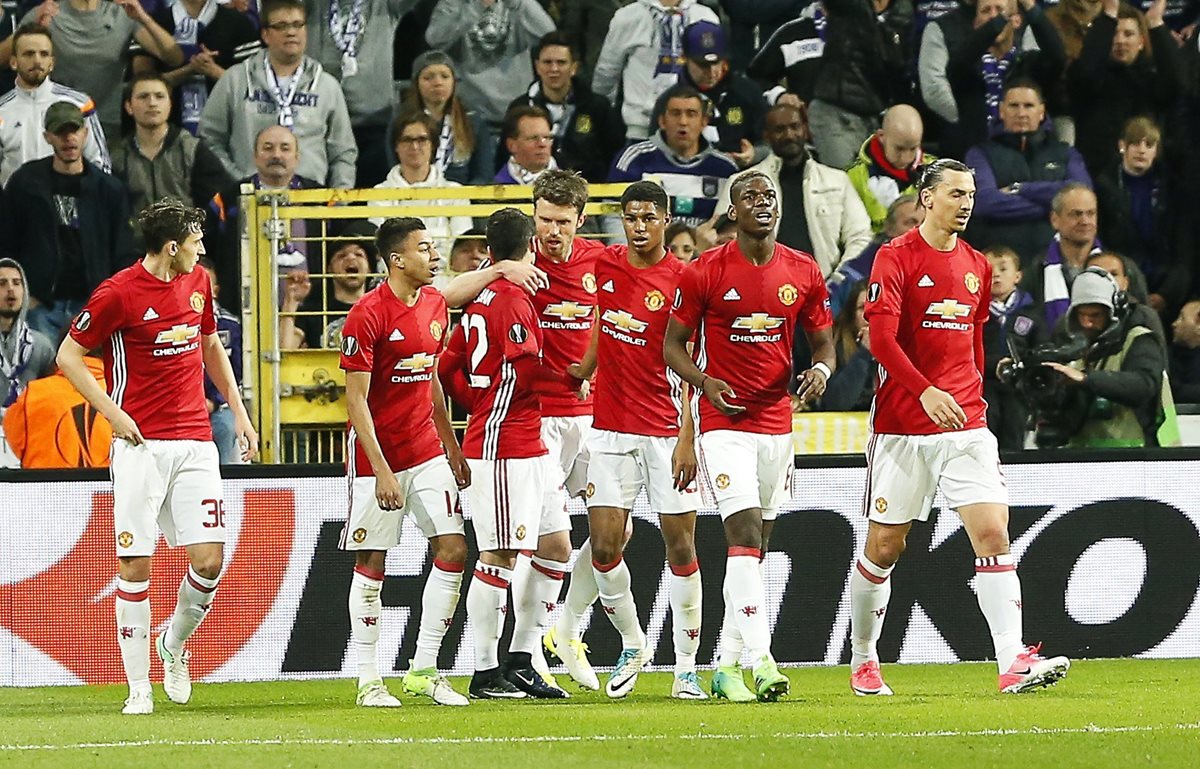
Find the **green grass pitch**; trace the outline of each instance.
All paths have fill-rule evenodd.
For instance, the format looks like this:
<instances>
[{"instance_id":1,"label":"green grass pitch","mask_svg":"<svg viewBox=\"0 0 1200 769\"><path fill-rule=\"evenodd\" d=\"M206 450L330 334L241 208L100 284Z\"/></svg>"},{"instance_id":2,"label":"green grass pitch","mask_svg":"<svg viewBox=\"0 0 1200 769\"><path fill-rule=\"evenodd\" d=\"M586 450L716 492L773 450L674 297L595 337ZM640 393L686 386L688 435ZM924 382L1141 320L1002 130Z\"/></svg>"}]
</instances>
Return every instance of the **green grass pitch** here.
<instances>
[{"instance_id":1,"label":"green grass pitch","mask_svg":"<svg viewBox=\"0 0 1200 769\"><path fill-rule=\"evenodd\" d=\"M797 766L929 769L975 767L1200 767L1200 660L1076 662L1066 680L1053 688L1022 696L998 695L993 665L883 666L896 697L867 699L852 696L845 667L789 669L793 694L778 704L689 703L669 700L670 676L644 673L630 699L608 702L602 692L577 693L566 702L473 702L469 708L443 708L406 696L401 710L356 709L353 680L197 685L189 706L174 706L156 685L156 712L150 717L122 717L119 712L126 689L117 686L0 690L0 767L283 767L453 767L457 769L560 769L608 765L690 769ZM399 680L389 686L399 696Z\"/></svg>"}]
</instances>

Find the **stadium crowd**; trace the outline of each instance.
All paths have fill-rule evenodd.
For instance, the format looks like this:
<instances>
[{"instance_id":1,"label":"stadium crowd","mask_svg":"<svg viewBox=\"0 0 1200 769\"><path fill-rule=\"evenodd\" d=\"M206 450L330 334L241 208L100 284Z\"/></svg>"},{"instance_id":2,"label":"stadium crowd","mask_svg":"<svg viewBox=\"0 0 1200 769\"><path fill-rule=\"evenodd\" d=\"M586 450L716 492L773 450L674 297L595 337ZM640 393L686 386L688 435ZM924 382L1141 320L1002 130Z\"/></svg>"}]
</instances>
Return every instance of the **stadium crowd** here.
<instances>
[{"instance_id":1,"label":"stadium crowd","mask_svg":"<svg viewBox=\"0 0 1200 769\"><path fill-rule=\"evenodd\" d=\"M1038 421L1057 417L1019 361L1066 363L1046 351L1074 335L1095 344L1082 305L1106 307L1098 334L1119 337L1093 377L1063 376L1064 387L1133 411L1137 420L1089 445L1155 445L1175 403L1200 403L1200 218L1188 213L1187 194L1200 170L1200 0L975 0L452 0L133 0L29 0L4 6L0 62L12 71L0 99L0 398L5 415L0 467L88 466L105 461L104 438L81 399L65 397L52 353L95 287L145 252L130 218L150 202L168 195L207 211L205 265L220 303L218 331L237 368L240 358L239 184L263 188L434 188L468 184L532 184L546 169L573 169L591 183L655 180L668 192L673 222L665 240L684 262L730 239L729 182L740 173L759 170L776 184L780 208L778 242L813 254L834 304L837 372L815 409L867 410L876 369L862 309L874 255L882 244L918 226L924 214L913 193L921 167L938 157L960 158L974 171L978 192L967 241L986 252L993 266L986 384L1001 448L1022 449ZM350 222L326 248L301 239L318 225L298 220L276 260L285 277L280 335L284 348L336 346L339 325L378 269L372 243L376 221ZM483 258L478 221L454 216L424 220L449 265L441 282L478 267ZM208 403L223 459L234 459L229 406L210 382ZM1110 274L1119 292L1073 284L1091 266Z\"/></svg>"}]
</instances>

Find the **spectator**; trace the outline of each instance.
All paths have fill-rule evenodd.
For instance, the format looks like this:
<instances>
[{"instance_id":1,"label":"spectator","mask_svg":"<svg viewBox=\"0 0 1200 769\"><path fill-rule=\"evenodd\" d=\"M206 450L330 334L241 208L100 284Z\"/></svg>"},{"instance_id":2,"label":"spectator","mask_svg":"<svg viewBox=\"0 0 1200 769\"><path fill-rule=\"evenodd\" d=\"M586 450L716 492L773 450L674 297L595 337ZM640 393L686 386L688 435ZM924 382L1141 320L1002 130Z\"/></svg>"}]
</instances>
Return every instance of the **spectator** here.
<instances>
[{"instance_id":1,"label":"spectator","mask_svg":"<svg viewBox=\"0 0 1200 769\"><path fill-rule=\"evenodd\" d=\"M121 97L128 51L134 41L144 50L171 67L178 67L184 63L183 53L171 35L154 20L137 0L66 0L62 2L46 1L29 11L22 20L22 24L33 22L49 29L55 52L55 67L59 82L90 95L94 101L106 137L120 136ZM6 56L0 51L0 65Z\"/></svg>"},{"instance_id":2,"label":"spectator","mask_svg":"<svg viewBox=\"0 0 1200 769\"><path fill-rule=\"evenodd\" d=\"M766 156L766 146L756 147L761 141L763 120L766 104L760 87L746 76L731 69L724 31L720 25L709 21L698 21L685 29L684 49L686 64L682 82L694 87L709 100L711 107L710 122L706 129L706 138L719 150L726 153L743 169Z\"/></svg>"},{"instance_id":3,"label":"spectator","mask_svg":"<svg viewBox=\"0 0 1200 769\"><path fill-rule=\"evenodd\" d=\"M1070 287L1076 275L1083 270L1090 255L1100 251L1100 244L1097 238L1097 198L1088 186L1078 183L1068 183L1061 188L1052 200L1049 221L1054 234L1041 262L1025 272L1026 288L1042 306L1047 327L1052 329L1065 314L1069 305Z\"/></svg>"},{"instance_id":4,"label":"spectator","mask_svg":"<svg viewBox=\"0 0 1200 769\"><path fill-rule=\"evenodd\" d=\"M226 289L220 300L221 304L236 315L242 312L242 280L241 247L244 226L239 214L241 187L248 184L254 189L308 189L322 187L317 181L298 175L299 145L291 129L270 124L259 132L254 145L254 160L256 172L218 194L210 207L210 223L207 229L209 252L214 254L219 284ZM288 237L281 238L276 259L277 270L284 273L298 269L319 273L323 268L319 251L315 247L310 255L306 238L321 231L318 223L309 220L291 219Z\"/></svg>"},{"instance_id":5,"label":"spectator","mask_svg":"<svg viewBox=\"0 0 1200 769\"><path fill-rule=\"evenodd\" d=\"M1195 244L1191 236L1195 229L1193 208L1186 203L1190 196L1178 168L1160 161L1161 132L1150 118L1139 117L1128 121L1119 142L1119 161L1097 179L1096 191L1100 215L1100 237L1105 246L1132 259L1146 276L1149 304L1156 311L1170 316L1183 302L1189 291Z\"/></svg>"},{"instance_id":6,"label":"spectator","mask_svg":"<svg viewBox=\"0 0 1200 769\"><path fill-rule=\"evenodd\" d=\"M30 327L26 321L28 310L24 269L14 259L0 259L0 419L4 419L6 410L13 406L24 389L31 381L47 375L54 369L55 347L47 337ZM9 423L5 420L4 429L0 429L0 467L17 466L22 455L23 442L18 435L7 432ZM12 452L5 442L6 435L12 446Z\"/></svg>"},{"instance_id":7,"label":"spectator","mask_svg":"<svg viewBox=\"0 0 1200 769\"><path fill-rule=\"evenodd\" d=\"M586 82L591 82L594 70L614 14L623 5L627 4L627 0L571 0L565 5L559 27L571 46L579 55L580 69L579 76Z\"/></svg>"},{"instance_id":8,"label":"spectator","mask_svg":"<svg viewBox=\"0 0 1200 769\"><path fill-rule=\"evenodd\" d=\"M842 261L826 280L831 303L831 312L836 316L847 301L850 289L859 282L867 279L870 275L875 256L882 245L920 225L923 220L925 209L920 206L915 192L899 196L888 208L883 231L875 235L861 253L853 258Z\"/></svg>"},{"instance_id":9,"label":"spectator","mask_svg":"<svg viewBox=\"0 0 1200 769\"><path fill-rule=\"evenodd\" d=\"M232 183L221 162L202 140L167 122L172 110L169 85L163 76L156 74L136 75L126 89L125 110L133 119L135 127L134 133L125 137L113 149L113 173L125 183L130 198L131 210L135 212L164 197L172 197L195 207L205 207L213 197Z\"/></svg>"},{"instance_id":10,"label":"spectator","mask_svg":"<svg viewBox=\"0 0 1200 769\"><path fill-rule=\"evenodd\" d=\"M637 0L621 8L613 15L593 74L593 90L619 106L629 140L641 140L652 136L652 119L655 105L662 94L677 83L685 68L685 59L683 51L684 29L690 24L700 21L719 22L716 13L693 0Z\"/></svg>"},{"instance_id":11,"label":"spectator","mask_svg":"<svg viewBox=\"0 0 1200 769\"><path fill-rule=\"evenodd\" d=\"M753 56L748 66L748 74L767 89L766 96L770 103L777 104L780 97L786 93L806 105L812 100L816 82L821 71L827 25L823 2L807 2L793 18L775 29Z\"/></svg>"},{"instance_id":12,"label":"spectator","mask_svg":"<svg viewBox=\"0 0 1200 769\"><path fill-rule=\"evenodd\" d=\"M26 163L11 176L5 192L5 204L0 210L0 246L25 268L30 309L27 317L30 326L56 341L99 283L133 262L134 255L129 222L128 195L121 181L84 160L81 149L86 145L88 130L84 116L76 104L64 101L50 105L44 116L45 140L54 148L52 156Z\"/></svg>"},{"instance_id":13,"label":"spectator","mask_svg":"<svg viewBox=\"0 0 1200 769\"><path fill-rule=\"evenodd\" d=\"M484 231L479 228L471 228L460 235L455 241L449 252L448 264L446 268L439 271L434 280L434 285L439 291L444 290L454 278L461 274L474 271L480 268L488 258L486 243L484 239ZM422 221L429 222L424 217Z\"/></svg>"},{"instance_id":14,"label":"spectator","mask_svg":"<svg viewBox=\"0 0 1200 769\"><path fill-rule=\"evenodd\" d=\"M401 18L416 4L416 0L305 0L310 23L313 28L311 55L327 72L341 82L357 148L356 187L370 187L381 182L389 162L388 128L394 113L394 52L392 43Z\"/></svg>"},{"instance_id":15,"label":"spectator","mask_svg":"<svg viewBox=\"0 0 1200 769\"><path fill-rule=\"evenodd\" d=\"M1170 353L1170 377L1174 399L1178 403L1200 404L1200 300L1193 299L1183 305L1179 314L1172 325L1172 345Z\"/></svg>"},{"instance_id":16,"label":"spectator","mask_svg":"<svg viewBox=\"0 0 1200 769\"><path fill-rule=\"evenodd\" d=\"M1166 335L1160 316L1147 304L1146 281L1137 265L1126 257L1111 251L1101 251L1089 255L1084 267L1096 267L1104 270L1116 283L1119 290L1125 293L1128 306L1128 313L1132 320L1151 329L1163 347L1167 347Z\"/></svg>"},{"instance_id":17,"label":"spectator","mask_svg":"<svg viewBox=\"0 0 1200 769\"><path fill-rule=\"evenodd\" d=\"M171 89L171 122L182 127L193 136L198 133L201 116L209 96L218 81L228 69L258 53L262 46L255 22L244 13L216 0L175 0L171 3L161 5L152 15L156 23L172 36L182 52L184 61L181 66L166 69L161 75ZM161 66L151 55L136 55L133 60L134 75L158 72Z\"/></svg>"},{"instance_id":18,"label":"spectator","mask_svg":"<svg viewBox=\"0 0 1200 769\"><path fill-rule=\"evenodd\" d=\"M819 3L813 3L808 0L721 0L721 6L731 23L730 36L731 64L736 71L746 71L759 49L758 41L767 39ZM781 77L777 76L769 80L775 85Z\"/></svg>"},{"instance_id":19,"label":"spectator","mask_svg":"<svg viewBox=\"0 0 1200 769\"><path fill-rule=\"evenodd\" d=\"M445 179L441 171L433 163L440 137L436 123L423 112L410 112L400 116L394 121L390 132L395 138L395 155L399 161L376 188L397 189L445 188L460 186ZM434 237L439 252L450 253L453 238L471 228L472 222L469 216L422 216L427 232ZM378 206L429 206L438 204L433 200L393 200L372 203ZM374 217L369 220L376 226L381 225L385 217Z\"/></svg>"},{"instance_id":20,"label":"spectator","mask_svg":"<svg viewBox=\"0 0 1200 769\"><path fill-rule=\"evenodd\" d=\"M554 22L536 0L439 0L426 31L426 40L433 48L445 51L454 60L461 75L460 94L465 103L476 109L489 124L498 125L502 120L508 105L522 93L523 85L533 79L530 50L542 36L554 30Z\"/></svg>"},{"instance_id":21,"label":"spectator","mask_svg":"<svg viewBox=\"0 0 1200 769\"><path fill-rule=\"evenodd\" d=\"M985 252L992 269L992 280L990 291L989 321L984 327L984 397L988 404L988 427L996 437L1000 449L1014 451L1024 447L1029 415L1025 400L1011 385L1000 381L997 372L999 362L1010 355L1009 340L1021 350L1031 349L1048 336L1031 294L1019 287L1022 277L1019 254L1005 246L994 246Z\"/></svg>"},{"instance_id":22,"label":"spectator","mask_svg":"<svg viewBox=\"0 0 1200 769\"><path fill-rule=\"evenodd\" d=\"M263 38L267 49L230 68L213 89L203 112L199 134L236 178L253 174L255 138L266 126L277 125L290 129L298 141L300 156L299 173L324 185L343 188L354 187L357 151L341 86L319 63L305 55L307 18L303 0L271 0L263 8Z\"/></svg>"},{"instance_id":23,"label":"spectator","mask_svg":"<svg viewBox=\"0 0 1200 769\"><path fill-rule=\"evenodd\" d=\"M669 251L678 259L685 264L694 260L699 255L697 235L694 229L683 221L673 221L667 227L664 233L664 241Z\"/></svg>"},{"instance_id":24,"label":"spectator","mask_svg":"<svg viewBox=\"0 0 1200 769\"><path fill-rule=\"evenodd\" d=\"M921 33L917 65L919 86L923 102L937 116L931 133L940 143L940 151L943 156L960 157L970 144L956 137L960 114L949 76L950 52L962 46L975 28L976 6L964 0L955 0L956 7L935 17L930 16ZM922 24L921 3L917 2L917 27Z\"/></svg>"},{"instance_id":25,"label":"spectator","mask_svg":"<svg viewBox=\"0 0 1200 769\"><path fill-rule=\"evenodd\" d=\"M826 279L842 261L858 256L871 241L870 219L845 171L831 168L811 158L804 143L809 133L798 108L785 104L776 106L767 112L764 135L772 150L767 159L743 173L758 170L774 180L779 197L780 213L777 236L780 243L812 254ZM724 211L729 207L728 190L723 188L717 210Z\"/></svg>"},{"instance_id":26,"label":"spectator","mask_svg":"<svg viewBox=\"0 0 1200 769\"><path fill-rule=\"evenodd\" d=\"M1057 138L1074 147L1076 130L1067 82L1067 73L1081 54L1085 34L1101 9L1101 3L1096 0L1061 0L1046 11L1046 16L1058 32L1063 44L1065 56L1064 73L1047 92L1047 105L1052 117Z\"/></svg>"},{"instance_id":27,"label":"spectator","mask_svg":"<svg viewBox=\"0 0 1200 769\"><path fill-rule=\"evenodd\" d=\"M233 414L228 403L206 373L205 378L205 395L214 442L217 446L220 464L242 464L241 453L237 445ZM200 257L199 264L207 273L212 286L216 319L217 334L230 361L235 381L241 386L243 369L242 348L242 328L240 320L223 308L215 298L219 295L220 287L215 265L208 257Z\"/></svg>"},{"instance_id":28,"label":"spectator","mask_svg":"<svg viewBox=\"0 0 1200 769\"><path fill-rule=\"evenodd\" d=\"M584 78L578 76L579 64L566 36L560 32L552 32L542 37L533 51L536 77L526 93L513 101L508 107L531 106L545 110L551 117L554 140L554 155L559 167L577 171L590 182L599 183L605 181L611 160L624 144L625 128L618 112L603 98L593 93Z\"/></svg>"},{"instance_id":29,"label":"spectator","mask_svg":"<svg viewBox=\"0 0 1200 769\"><path fill-rule=\"evenodd\" d=\"M1041 90L1032 80L1014 80L1005 86L999 111L1004 131L967 152L965 162L975 173L976 203L967 238L979 249L995 245L1008 245L1020 254L1023 264L1031 264L1045 251L1054 234L1047 220L1054 196L1066 183L1075 182L1091 187L1091 181L1082 158L1077 151L1055 138L1044 124L1045 108Z\"/></svg>"},{"instance_id":30,"label":"spectator","mask_svg":"<svg viewBox=\"0 0 1200 769\"><path fill-rule=\"evenodd\" d=\"M86 94L59 84L49 78L55 67L54 49L49 30L35 24L25 24L12 35L12 66L16 74L14 89L0 98L0 186L6 185L12 174L24 163L51 155L53 150L43 136L42 127L46 110L55 102L68 101L78 106L84 115L89 129L88 138L84 148L84 159L106 172L111 166L104 133L92 99Z\"/></svg>"},{"instance_id":31,"label":"spectator","mask_svg":"<svg viewBox=\"0 0 1200 769\"><path fill-rule=\"evenodd\" d=\"M25 469L68 469L108 467L112 436L111 427L107 419L90 405L59 370L51 375L33 380L3 415L3 434L8 441L0 440L0 468L6 459ZM89 371L101 387L105 387L103 359L94 355L86 355L83 360Z\"/></svg>"},{"instance_id":32,"label":"spectator","mask_svg":"<svg viewBox=\"0 0 1200 769\"><path fill-rule=\"evenodd\" d=\"M457 93L457 75L452 60L442 51L427 51L413 61L414 85L405 96L404 105L407 111L425 111L439 126L439 140L434 162L446 179L462 184L490 184L496 170L493 166L495 148L483 119L478 113L468 109Z\"/></svg>"},{"instance_id":33,"label":"spectator","mask_svg":"<svg viewBox=\"0 0 1200 769\"><path fill-rule=\"evenodd\" d=\"M874 394L874 383L876 364L870 349L870 332L864 316L867 283L860 280L851 287L847 300L836 317L833 332L837 364L819 404L819 410L833 412L865 411L870 410Z\"/></svg>"},{"instance_id":34,"label":"spectator","mask_svg":"<svg viewBox=\"0 0 1200 769\"><path fill-rule=\"evenodd\" d=\"M1142 115L1152 117L1159 126L1174 108L1183 90L1181 57L1170 30L1162 21L1166 0L1157 0L1146 15L1117 0L1102 0L1103 12L1095 18L1085 37L1082 52L1068 73L1070 95L1077 128L1077 145L1092 174L1102 174L1116 159L1114 155L1124 126L1131 117Z\"/></svg>"},{"instance_id":35,"label":"spectator","mask_svg":"<svg viewBox=\"0 0 1200 769\"><path fill-rule=\"evenodd\" d=\"M313 295L311 282L305 273L298 271L288 276L280 317L280 348L339 349L341 344L341 330L350 309L365 293L367 280L376 257L374 238L375 227L365 222L346 221L337 232L341 239L328 241L328 246L335 249L328 262L328 277L321 280L321 290ZM362 239L348 241L351 236ZM287 315L299 311L301 315Z\"/></svg>"},{"instance_id":36,"label":"spectator","mask_svg":"<svg viewBox=\"0 0 1200 769\"><path fill-rule=\"evenodd\" d=\"M808 117L818 158L824 165L843 170L852 163L862 142L879 127L879 115L889 106L912 98L908 66L913 12L911 0L822 0L828 19L820 74L816 82Z\"/></svg>"},{"instance_id":37,"label":"spectator","mask_svg":"<svg viewBox=\"0 0 1200 769\"><path fill-rule=\"evenodd\" d=\"M915 194L915 186L923 166L936 160L935 156L927 155L922 147L923 125L919 112L909 105L901 104L890 108L884 113L881 129L863 143L857 159L847 172L871 219L872 233L878 233L884 228L889 208L893 202L901 196Z\"/></svg>"},{"instance_id":38,"label":"spectator","mask_svg":"<svg viewBox=\"0 0 1200 769\"><path fill-rule=\"evenodd\" d=\"M1020 82L1035 86L1042 104L1042 94L1057 83L1065 63L1065 53L1057 32L1035 0L978 0L973 22L974 31L959 45L948 51L947 74L958 110L957 129L945 149L946 155L957 156L957 150L986 142L1000 128L1004 118L999 112L1009 84ZM1019 33L1026 24L1029 32Z\"/></svg>"},{"instance_id":39,"label":"spectator","mask_svg":"<svg viewBox=\"0 0 1200 769\"><path fill-rule=\"evenodd\" d=\"M503 137L509 158L505 164L495 175L494 182L498 184L512 184L531 185L544 171L558 167L553 154L553 134L550 116L539 107L527 106L517 106L510 109L505 117L503 125Z\"/></svg>"},{"instance_id":40,"label":"spectator","mask_svg":"<svg viewBox=\"0 0 1200 769\"><path fill-rule=\"evenodd\" d=\"M658 121L660 129L651 139L631 145L616 160L610 173L610 182L630 182L652 177L662 185L672 201L672 216L694 226L701 224L723 209L717 207L718 198L728 198L725 188L728 178L738 170L733 160L713 148L702 135L708 123L707 103L697 90L685 85L676 85L663 94L663 109Z\"/></svg>"}]
</instances>

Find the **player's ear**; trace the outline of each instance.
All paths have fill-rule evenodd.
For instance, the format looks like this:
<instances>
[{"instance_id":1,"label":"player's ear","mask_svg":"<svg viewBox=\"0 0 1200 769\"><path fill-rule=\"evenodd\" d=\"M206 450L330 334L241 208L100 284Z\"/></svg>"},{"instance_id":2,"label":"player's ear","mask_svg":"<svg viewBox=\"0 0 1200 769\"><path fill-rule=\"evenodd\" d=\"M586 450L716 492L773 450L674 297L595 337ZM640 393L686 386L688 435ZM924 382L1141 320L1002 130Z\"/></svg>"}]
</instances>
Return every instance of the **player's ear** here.
<instances>
[{"instance_id":1,"label":"player's ear","mask_svg":"<svg viewBox=\"0 0 1200 769\"><path fill-rule=\"evenodd\" d=\"M177 255L179 250L179 245L178 241L173 240L167 242L167 248L169 255L173 257Z\"/></svg>"}]
</instances>

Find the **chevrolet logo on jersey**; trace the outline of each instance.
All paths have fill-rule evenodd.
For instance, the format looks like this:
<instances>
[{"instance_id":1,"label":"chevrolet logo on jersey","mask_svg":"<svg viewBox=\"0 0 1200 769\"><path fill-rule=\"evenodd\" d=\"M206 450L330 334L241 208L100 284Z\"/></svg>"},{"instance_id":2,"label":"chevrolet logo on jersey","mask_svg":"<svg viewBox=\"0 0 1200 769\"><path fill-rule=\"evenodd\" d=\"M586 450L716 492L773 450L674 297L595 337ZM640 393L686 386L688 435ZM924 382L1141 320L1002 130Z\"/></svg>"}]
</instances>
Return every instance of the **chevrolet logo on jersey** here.
<instances>
[{"instance_id":1,"label":"chevrolet logo on jersey","mask_svg":"<svg viewBox=\"0 0 1200 769\"><path fill-rule=\"evenodd\" d=\"M752 332L748 334L740 334L734 333L730 335L730 341L737 342L760 343L772 343L781 339L782 333L768 333L783 326L784 318L771 316L767 313L759 312L746 316L740 316L735 319L732 325L733 330L746 330Z\"/></svg>"},{"instance_id":2,"label":"chevrolet logo on jersey","mask_svg":"<svg viewBox=\"0 0 1200 769\"><path fill-rule=\"evenodd\" d=\"M634 333L641 333L645 331L649 324L633 317L629 312L622 310L614 310L610 309L605 311L602 316L603 320L611 324L624 331L630 331Z\"/></svg>"},{"instance_id":3,"label":"chevrolet logo on jersey","mask_svg":"<svg viewBox=\"0 0 1200 769\"><path fill-rule=\"evenodd\" d=\"M198 346L198 340L200 329L198 325L178 324L167 330L159 332L155 340L155 345L170 345L170 347L162 347L154 349L152 354L156 357L172 356L194 351Z\"/></svg>"},{"instance_id":4,"label":"chevrolet logo on jersey","mask_svg":"<svg viewBox=\"0 0 1200 769\"><path fill-rule=\"evenodd\" d=\"M399 361L394 368L395 373L391 376L391 382L397 384L430 380L432 376L432 369L436 362L435 356L424 352L420 352Z\"/></svg>"},{"instance_id":5,"label":"chevrolet logo on jersey","mask_svg":"<svg viewBox=\"0 0 1200 769\"><path fill-rule=\"evenodd\" d=\"M967 331L971 330L971 324L957 321L971 315L973 309L968 305L962 304L951 297L938 302L934 302L930 304L926 312L926 316L936 316L939 320L924 319L921 324L922 328Z\"/></svg>"},{"instance_id":6,"label":"chevrolet logo on jersey","mask_svg":"<svg viewBox=\"0 0 1200 769\"><path fill-rule=\"evenodd\" d=\"M565 301L560 303L549 305L544 309L544 314L553 316L568 321L574 320L591 314L592 310L591 306L581 305L571 301Z\"/></svg>"}]
</instances>

